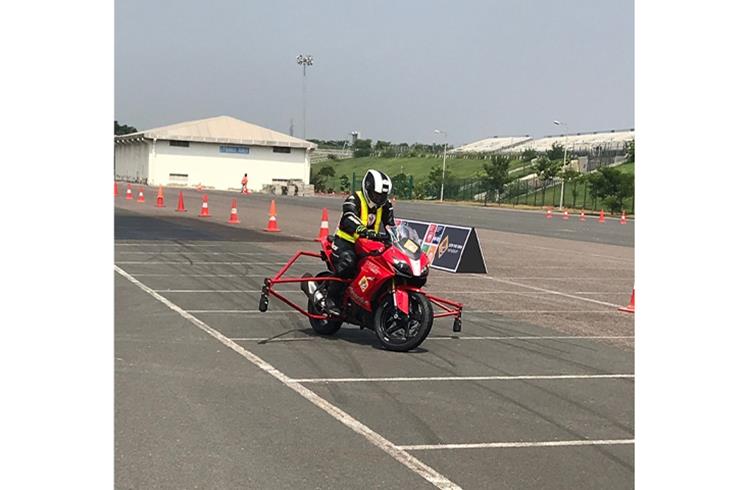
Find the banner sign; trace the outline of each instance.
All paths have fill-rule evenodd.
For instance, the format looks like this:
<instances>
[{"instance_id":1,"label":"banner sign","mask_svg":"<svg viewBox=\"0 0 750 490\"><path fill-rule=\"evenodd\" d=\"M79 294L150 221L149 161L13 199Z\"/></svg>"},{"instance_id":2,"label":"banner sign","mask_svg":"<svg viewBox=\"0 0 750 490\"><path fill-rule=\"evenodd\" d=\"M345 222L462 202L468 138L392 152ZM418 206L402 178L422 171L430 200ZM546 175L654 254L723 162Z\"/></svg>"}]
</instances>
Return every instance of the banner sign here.
<instances>
[{"instance_id":1,"label":"banner sign","mask_svg":"<svg viewBox=\"0 0 750 490\"><path fill-rule=\"evenodd\" d=\"M395 219L396 226L403 224L409 228L410 238L420 244L422 251L429 257L432 267L449 272L470 273L487 273L486 267L476 231L473 227L467 227L436 223L431 223L407 219Z\"/></svg>"}]
</instances>

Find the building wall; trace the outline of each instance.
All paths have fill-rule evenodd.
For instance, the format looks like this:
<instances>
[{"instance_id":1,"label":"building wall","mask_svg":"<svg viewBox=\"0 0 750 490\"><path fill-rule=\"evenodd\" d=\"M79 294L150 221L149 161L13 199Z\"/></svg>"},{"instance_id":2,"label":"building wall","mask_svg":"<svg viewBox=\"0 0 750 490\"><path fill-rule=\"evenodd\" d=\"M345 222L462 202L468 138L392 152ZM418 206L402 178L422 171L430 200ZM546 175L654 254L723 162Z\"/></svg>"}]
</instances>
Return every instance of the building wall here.
<instances>
[{"instance_id":1,"label":"building wall","mask_svg":"<svg viewBox=\"0 0 750 490\"><path fill-rule=\"evenodd\" d=\"M146 183L149 171L148 167L150 142L147 140L143 142L123 143L115 144L115 179L136 182Z\"/></svg>"},{"instance_id":2,"label":"building wall","mask_svg":"<svg viewBox=\"0 0 750 490\"><path fill-rule=\"evenodd\" d=\"M219 152L222 144L190 142L188 147L171 146L168 140L156 142L156 151L149 154L149 185L180 185L195 186L199 184L218 189L240 189L243 175L248 173L248 187L256 191L261 190L264 184L270 184L273 179L299 179L309 184L309 157L304 149L292 148L290 153L273 153L273 147L249 146L249 154L225 153Z\"/></svg>"}]
</instances>

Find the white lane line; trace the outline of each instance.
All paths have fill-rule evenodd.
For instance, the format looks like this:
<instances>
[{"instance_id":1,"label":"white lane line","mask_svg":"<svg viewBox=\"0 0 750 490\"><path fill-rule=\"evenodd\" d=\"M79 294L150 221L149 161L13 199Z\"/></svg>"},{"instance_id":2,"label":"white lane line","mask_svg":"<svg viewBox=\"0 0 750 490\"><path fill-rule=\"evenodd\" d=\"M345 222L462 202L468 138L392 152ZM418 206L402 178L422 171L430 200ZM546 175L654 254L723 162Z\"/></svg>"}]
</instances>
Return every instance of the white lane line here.
<instances>
[{"instance_id":1,"label":"white lane line","mask_svg":"<svg viewBox=\"0 0 750 490\"><path fill-rule=\"evenodd\" d=\"M147 261L116 261L116 264L139 265L282 265L287 263L285 262L260 262L226 261Z\"/></svg>"},{"instance_id":2,"label":"white lane line","mask_svg":"<svg viewBox=\"0 0 750 490\"><path fill-rule=\"evenodd\" d=\"M270 364L233 341L205 323L154 291L120 268L114 265L117 272L151 296L165 305L196 326L245 358L257 367L278 380L355 432L365 437L368 441L435 486L442 489L461 489L446 477L357 420L341 409L327 401L306 387L290 378Z\"/></svg>"},{"instance_id":3,"label":"white lane line","mask_svg":"<svg viewBox=\"0 0 750 490\"><path fill-rule=\"evenodd\" d=\"M493 281L517 286L561 296L588 302L599 304L616 308L623 306L615 304L575 295L528 285L512 281L479 274L472 274L473 276L481 278L488 279Z\"/></svg>"},{"instance_id":4,"label":"white lane line","mask_svg":"<svg viewBox=\"0 0 750 490\"><path fill-rule=\"evenodd\" d=\"M553 294L555 293L531 291L506 291L502 290L482 291L467 291L445 290L438 290L432 291L432 290L428 293L439 294L469 294L486 295L502 294L515 295L536 295ZM629 295L631 292L615 291L609 291L605 292L597 291L575 291L570 294L615 295Z\"/></svg>"},{"instance_id":5,"label":"white lane line","mask_svg":"<svg viewBox=\"0 0 750 490\"><path fill-rule=\"evenodd\" d=\"M261 256L273 255L288 256L289 254L269 252L234 252L230 251L220 252L207 252L195 250L186 250L181 252L179 251L170 252L156 251L118 251L117 254L128 255L181 255L190 254L213 255L238 255Z\"/></svg>"},{"instance_id":6,"label":"white lane line","mask_svg":"<svg viewBox=\"0 0 750 490\"><path fill-rule=\"evenodd\" d=\"M489 294L528 295L539 295L552 294L542 292L524 291L520 292L516 291L453 291L430 291L430 293L439 294L474 294L478 295ZM208 289L162 289L154 291L158 292L181 293L220 293L235 292L260 293L260 289L234 289L230 290ZM628 292L620 292L574 292L574 294L609 295L620 295L625 296L631 294ZM295 289L293 290L277 290L277 292L295 292L300 290Z\"/></svg>"},{"instance_id":7,"label":"white lane line","mask_svg":"<svg viewBox=\"0 0 750 490\"><path fill-rule=\"evenodd\" d=\"M596 445L627 445L634 444L634 439L612 439L608 440L579 440L557 441L517 442L478 443L462 444L403 445L398 447L407 451L430 450L453 449L473 449L496 448L518 448L541 447L589 446Z\"/></svg>"},{"instance_id":8,"label":"white lane line","mask_svg":"<svg viewBox=\"0 0 750 490\"><path fill-rule=\"evenodd\" d=\"M470 376L404 377L338 378L302 378L292 380L301 383L349 383L372 382L415 382L438 381L505 381L528 380L559 380L582 379L634 379L634 374L582 374L580 375L507 375L485 376Z\"/></svg>"},{"instance_id":9,"label":"white lane line","mask_svg":"<svg viewBox=\"0 0 750 490\"><path fill-rule=\"evenodd\" d=\"M590 340L613 339L634 339L634 336L573 336L569 335L565 336L449 336L431 335L425 340L521 340ZM261 341L268 340L267 343L276 342L303 341L309 341L316 340L329 341L329 339L321 337L297 337L281 338L270 340L266 337L241 337L237 338L231 338L231 340L240 341Z\"/></svg>"},{"instance_id":10,"label":"white lane line","mask_svg":"<svg viewBox=\"0 0 750 490\"><path fill-rule=\"evenodd\" d=\"M170 241L163 241L155 243L153 241L147 242L131 242L115 241L115 246L155 246L162 247L166 246L181 247L223 247L226 245L216 244L201 244L192 242L183 244L179 243L175 243ZM247 243L246 241L241 243Z\"/></svg>"},{"instance_id":11,"label":"white lane line","mask_svg":"<svg viewBox=\"0 0 750 490\"><path fill-rule=\"evenodd\" d=\"M573 313L592 314L608 314L619 313L616 309L614 310L464 310L462 315L473 314L508 314L512 313L516 314L569 314ZM257 310L245 310L211 309L206 310L185 310L189 313L216 314L251 314L262 313ZM264 313L274 313L291 311L295 311L291 309L287 310L270 310ZM615 305L619 307L620 305Z\"/></svg>"},{"instance_id":12,"label":"white lane line","mask_svg":"<svg viewBox=\"0 0 750 490\"><path fill-rule=\"evenodd\" d=\"M265 278L270 276L270 272L269 274L153 274L147 273L143 274L137 273L135 274L130 274L135 277L198 277L202 278L207 277L232 277L255 278Z\"/></svg>"},{"instance_id":13,"label":"white lane line","mask_svg":"<svg viewBox=\"0 0 750 490\"><path fill-rule=\"evenodd\" d=\"M183 290L161 289L155 289L154 292L165 293L233 293L259 293L262 291L259 289L235 289L219 290L215 289L193 290ZM274 291L281 293L285 293L302 292L298 289L288 290L278 290L274 289Z\"/></svg>"},{"instance_id":14,"label":"white lane line","mask_svg":"<svg viewBox=\"0 0 750 490\"><path fill-rule=\"evenodd\" d=\"M533 276L509 276L505 279L538 280L551 280L574 281L606 281L611 282L616 281L631 282L634 280L631 278L622 278L600 277L572 277L568 276L562 277Z\"/></svg>"}]
</instances>

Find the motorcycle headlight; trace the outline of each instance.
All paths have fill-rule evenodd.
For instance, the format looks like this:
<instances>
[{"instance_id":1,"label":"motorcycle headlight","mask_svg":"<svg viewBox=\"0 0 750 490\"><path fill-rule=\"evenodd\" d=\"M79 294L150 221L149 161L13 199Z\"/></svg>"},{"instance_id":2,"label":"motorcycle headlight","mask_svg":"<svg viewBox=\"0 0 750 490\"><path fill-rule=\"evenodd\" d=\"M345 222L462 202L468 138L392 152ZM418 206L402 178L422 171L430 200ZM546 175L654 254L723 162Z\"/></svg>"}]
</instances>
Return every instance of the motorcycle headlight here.
<instances>
[{"instance_id":1,"label":"motorcycle headlight","mask_svg":"<svg viewBox=\"0 0 750 490\"><path fill-rule=\"evenodd\" d=\"M396 260L398 261L394 261L394 267L401 273L407 275L412 275L412 273L410 265L404 261Z\"/></svg>"}]
</instances>

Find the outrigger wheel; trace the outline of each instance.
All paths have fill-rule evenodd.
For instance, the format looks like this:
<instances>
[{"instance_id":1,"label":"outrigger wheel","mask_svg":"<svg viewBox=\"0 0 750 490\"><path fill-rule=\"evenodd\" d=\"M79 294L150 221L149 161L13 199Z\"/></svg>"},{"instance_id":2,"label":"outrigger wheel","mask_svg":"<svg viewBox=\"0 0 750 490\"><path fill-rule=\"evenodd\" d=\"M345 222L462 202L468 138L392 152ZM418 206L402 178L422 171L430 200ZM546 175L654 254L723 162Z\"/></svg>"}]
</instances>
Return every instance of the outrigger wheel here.
<instances>
[{"instance_id":1,"label":"outrigger wheel","mask_svg":"<svg viewBox=\"0 0 750 490\"><path fill-rule=\"evenodd\" d=\"M456 317L454 320L452 328L453 332L461 332L462 326L462 321L460 317Z\"/></svg>"},{"instance_id":2,"label":"outrigger wheel","mask_svg":"<svg viewBox=\"0 0 750 490\"><path fill-rule=\"evenodd\" d=\"M268 283L268 279L266 279L264 285L261 290L259 305L259 312L266 312L268 308L269 299L268 298L268 289L267 285Z\"/></svg>"}]
</instances>

